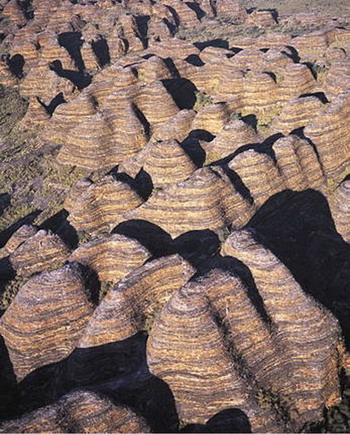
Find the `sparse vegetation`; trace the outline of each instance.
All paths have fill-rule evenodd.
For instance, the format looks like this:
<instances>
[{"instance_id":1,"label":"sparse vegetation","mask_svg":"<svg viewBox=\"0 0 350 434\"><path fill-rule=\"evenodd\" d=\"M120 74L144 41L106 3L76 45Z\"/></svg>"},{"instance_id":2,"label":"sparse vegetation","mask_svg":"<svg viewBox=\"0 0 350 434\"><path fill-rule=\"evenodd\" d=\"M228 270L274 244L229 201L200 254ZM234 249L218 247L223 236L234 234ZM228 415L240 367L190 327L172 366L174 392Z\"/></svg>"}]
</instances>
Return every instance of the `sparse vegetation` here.
<instances>
[{"instance_id":1,"label":"sparse vegetation","mask_svg":"<svg viewBox=\"0 0 350 434\"><path fill-rule=\"evenodd\" d=\"M205 106L213 103L214 102L213 98L202 91L198 91L197 93L196 91L196 102L193 108L194 108L194 110L198 111Z\"/></svg>"}]
</instances>

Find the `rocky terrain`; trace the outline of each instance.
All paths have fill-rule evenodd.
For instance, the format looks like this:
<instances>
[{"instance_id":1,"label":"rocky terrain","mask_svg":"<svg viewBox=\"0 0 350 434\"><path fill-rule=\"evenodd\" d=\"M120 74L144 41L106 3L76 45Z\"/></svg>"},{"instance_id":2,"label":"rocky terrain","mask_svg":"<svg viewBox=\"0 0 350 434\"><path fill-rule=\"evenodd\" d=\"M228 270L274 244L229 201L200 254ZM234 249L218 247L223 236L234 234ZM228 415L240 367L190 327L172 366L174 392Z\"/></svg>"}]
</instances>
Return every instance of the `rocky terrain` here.
<instances>
[{"instance_id":1,"label":"rocky terrain","mask_svg":"<svg viewBox=\"0 0 350 434\"><path fill-rule=\"evenodd\" d=\"M273 1L193 0L0 0L0 432L346 432L350 430L350 26L350 9L341 0L335 9L323 4L306 11L297 9L297 2Z\"/></svg>"}]
</instances>

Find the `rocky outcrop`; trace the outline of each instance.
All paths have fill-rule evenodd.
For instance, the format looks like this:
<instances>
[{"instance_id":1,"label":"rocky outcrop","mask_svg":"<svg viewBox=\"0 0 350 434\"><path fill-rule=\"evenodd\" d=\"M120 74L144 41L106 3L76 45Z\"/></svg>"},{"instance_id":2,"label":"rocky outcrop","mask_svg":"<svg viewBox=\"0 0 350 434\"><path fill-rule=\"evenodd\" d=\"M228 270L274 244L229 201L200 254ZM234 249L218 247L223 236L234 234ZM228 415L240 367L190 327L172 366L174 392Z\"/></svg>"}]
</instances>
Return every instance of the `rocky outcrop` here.
<instances>
[{"instance_id":1,"label":"rocky outcrop","mask_svg":"<svg viewBox=\"0 0 350 434\"><path fill-rule=\"evenodd\" d=\"M192 124L192 130L204 130L209 132L213 134L218 134L224 127L229 121L229 112L227 107L225 103L215 103L206 105L199 110Z\"/></svg>"},{"instance_id":2,"label":"rocky outcrop","mask_svg":"<svg viewBox=\"0 0 350 434\"><path fill-rule=\"evenodd\" d=\"M306 65L299 63L293 63L286 68L283 73L283 79L279 86L279 100L285 102L291 99L305 94L312 93L314 90L316 85L316 81L312 74L310 70Z\"/></svg>"},{"instance_id":3,"label":"rocky outcrop","mask_svg":"<svg viewBox=\"0 0 350 434\"><path fill-rule=\"evenodd\" d=\"M228 156L244 145L260 142L261 139L254 129L248 124L241 120L237 119L238 120L233 120L226 124L219 135L211 142L210 141L206 147L206 163L208 163Z\"/></svg>"},{"instance_id":4,"label":"rocky outcrop","mask_svg":"<svg viewBox=\"0 0 350 434\"><path fill-rule=\"evenodd\" d=\"M142 198L127 183L115 180L112 176L107 176L95 183L89 179L83 179L77 182L72 188L64 204L65 208L69 213L68 221L78 230L82 230L90 234L109 232L121 221L123 214L127 211L135 208L142 204Z\"/></svg>"},{"instance_id":5,"label":"rocky outcrop","mask_svg":"<svg viewBox=\"0 0 350 434\"><path fill-rule=\"evenodd\" d=\"M210 228L215 231L220 231L224 229L229 215L234 207L234 199L229 210L223 208L226 201L226 197L231 195L235 196L234 190L228 178L221 172L217 173L209 168L198 169L188 180L170 186L157 192L144 204L135 210L125 214L125 218L134 219L142 219L147 220L161 227L174 237L191 230L197 230Z\"/></svg>"},{"instance_id":6,"label":"rocky outcrop","mask_svg":"<svg viewBox=\"0 0 350 434\"><path fill-rule=\"evenodd\" d=\"M45 272L34 277L21 287L17 295L0 320L0 332L5 341L18 382L31 372L40 367L63 359L72 352L88 321L91 316L93 309L87 297L82 271L76 265L67 265L60 269L49 272Z\"/></svg>"},{"instance_id":7,"label":"rocky outcrop","mask_svg":"<svg viewBox=\"0 0 350 434\"><path fill-rule=\"evenodd\" d=\"M243 285L227 273L216 270L201 279L189 283L174 294L155 321L149 337L147 348L147 360L151 371L170 385L174 395L179 417L186 423L203 423L209 417L226 408L238 407L247 414L252 425L253 432L268 431L272 432L282 430L282 426L276 423L276 415L273 410L260 407L255 394L254 380L245 375L238 364L239 353L230 339L230 330L224 331L231 321L226 316L233 317L240 312L235 321L236 325L240 318L243 323L243 308L237 300ZM222 312L217 304L227 304Z\"/></svg>"},{"instance_id":8,"label":"rocky outcrop","mask_svg":"<svg viewBox=\"0 0 350 434\"><path fill-rule=\"evenodd\" d=\"M95 311L93 316L86 328L85 332L79 343L79 347L89 347L123 340L146 328L150 330L153 321L169 298L188 281L195 271L192 266L178 255L173 255L153 260L133 271L119 282L105 297Z\"/></svg>"},{"instance_id":9,"label":"rocky outcrop","mask_svg":"<svg viewBox=\"0 0 350 434\"><path fill-rule=\"evenodd\" d=\"M180 142L184 140L188 136L192 129L192 122L196 114L194 110L189 110L185 109L180 111L163 123L155 132L152 139L159 140L177 140Z\"/></svg>"},{"instance_id":10,"label":"rocky outcrop","mask_svg":"<svg viewBox=\"0 0 350 434\"><path fill-rule=\"evenodd\" d=\"M163 141L152 144L148 149L143 164L144 170L151 176L152 180L153 186L157 188L163 188L172 184L183 181L190 177L196 170L196 166L188 155L176 140L171 140L167 141Z\"/></svg>"},{"instance_id":11,"label":"rocky outcrop","mask_svg":"<svg viewBox=\"0 0 350 434\"><path fill-rule=\"evenodd\" d=\"M289 403L288 408L289 416L296 427L308 421L321 419L324 406L329 407L339 401L339 394L338 377L344 350L341 338L338 322L332 314L322 307L310 297L305 295L284 264L268 250L257 243L249 232L244 231L232 234L224 245L222 252L236 257L249 267L262 300L273 326L278 328L277 342L284 354L279 356L279 362L288 364L279 372L284 378L285 385L278 386L278 377L275 378L276 389ZM293 377L293 384L289 381ZM294 306L292 311L289 306Z\"/></svg>"},{"instance_id":12,"label":"rocky outcrop","mask_svg":"<svg viewBox=\"0 0 350 434\"><path fill-rule=\"evenodd\" d=\"M151 256L150 252L137 241L122 235L117 234L113 234L102 238L93 240L81 246L73 252L69 258L70 262L78 262L84 265L87 265L96 272L101 281L111 282L115 283L136 268L143 264Z\"/></svg>"},{"instance_id":13,"label":"rocky outcrop","mask_svg":"<svg viewBox=\"0 0 350 434\"><path fill-rule=\"evenodd\" d=\"M91 170L105 169L114 167L121 161L120 152L114 145L113 134L113 130L106 117L97 113L80 124L68 132L65 138L65 142L58 155L57 159L59 163L63 164L74 165Z\"/></svg>"},{"instance_id":14,"label":"rocky outcrop","mask_svg":"<svg viewBox=\"0 0 350 434\"><path fill-rule=\"evenodd\" d=\"M44 230L40 230L32 236L27 239L22 243L11 253L9 258L12 266L16 271L19 276L27 277L39 272L40 272L61 266L68 257L69 253L69 249L57 235L51 234Z\"/></svg>"},{"instance_id":15,"label":"rocky outcrop","mask_svg":"<svg viewBox=\"0 0 350 434\"><path fill-rule=\"evenodd\" d=\"M350 111L350 92L345 92L332 101L305 129L305 134L316 146L320 159L323 168L327 177L332 178L338 178L346 168L348 163L350 144L350 133L347 121ZM329 146L329 144L335 144L336 142L337 146Z\"/></svg>"},{"instance_id":16,"label":"rocky outcrop","mask_svg":"<svg viewBox=\"0 0 350 434\"><path fill-rule=\"evenodd\" d=\"M133 411L126 407L113 404L108 398L89 391L76 391L68 394L55 403L25 415L18 419L10 422L6 422L0 425L0 432L52 432L56 433L65 432L81 432L85 433L94 432L149 432L149 428L143 418L135 414Z\"/></svg>"},{"instance_id":17,"label":"rocky outcrop","mask_svg":"<svg viewBox=\"0 0 350 434\"><path fill-rule=\"evenodd\" d=\"M0 251L0 256L3 257L10 255L16 251L22 244L32 237L37 233L37 229L33 226L29 225L22 225L18 230L14 232L5 245Z\"/></svg>"},{"instance_id":18,"label":"rocky outcrop","mask_svg":"<svg viewBox=\"0 0 350 434\"><path fill-rule=\"evenodd\" d=\"M318 115L324 108L324 104L320 100L320 99L314 96L310 96L308 97L298 98L290 100L286 105L284 105L278 117L273 121L272 125L273 131L280 132L285 135L286 135L299 128L304 127L310 123L312 119Z\"/></svg>"}]
</instances>

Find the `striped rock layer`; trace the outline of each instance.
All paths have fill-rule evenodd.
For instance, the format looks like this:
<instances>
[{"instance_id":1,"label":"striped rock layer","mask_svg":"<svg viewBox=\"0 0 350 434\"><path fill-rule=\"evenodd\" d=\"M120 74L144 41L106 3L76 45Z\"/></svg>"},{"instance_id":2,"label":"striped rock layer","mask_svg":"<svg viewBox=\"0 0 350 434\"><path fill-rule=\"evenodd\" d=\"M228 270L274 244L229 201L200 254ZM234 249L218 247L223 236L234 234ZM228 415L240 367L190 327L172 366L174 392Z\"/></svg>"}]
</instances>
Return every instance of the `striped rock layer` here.
<instances>
[{"instance_id":1,"label":"striped rock layer","mask_svg":"<svg viewBox=\"0 0 350 434\"><path fill-rule=\"evenodd\" d=\"M79 347L89 347L122 340L128 338L146 327L150 327L153 320L174 292L186 284L195 271L184 259L177 255L163 257L149 262L133 271L119 282L106 296L96 309L79 343Z\"/></svg>"},{"instance_id":2,"label":"striped rock layer","mask_svg":"<svg viewBox=\"0 0 350 434\"><path fill-rule=\"evenodd\" d=\"M82 245L73 252L69 257L69 261L74 262L78 262L89 267L96 272L101 281L113 282L115 283L130 272L144 263L151 255L149 251L134 239L118 234L112 234L103 238L95 239L87 243Z\"/></svg>"},{"instance_id":3,"label":"striped rock layer","mask_svg":"<svg viewBox=\"0 0 350 434\"><path fill-rule=\"evenodd\" d=\"M0 333L4 338L18 382L31 372L40 367L63 359L72 352L88 321L91 316L93 309L88 299L82 274L78 266L72 265L67 265L60 269L42 273L34 277L21 287L13 302L0 319Z\"/></svg>"},{"instance_id":4,"label":"striped rock layer","mask_svg":"<svg viewBox=\"0 0 350 434\"><path fill-rule=\"evenodd\" d=\"M0 424L0 432L27 432L31 433L40 432L51 432L55 433L66 432L150 432L149 428L144 420L127 407L119 406L114 404L107 398L91 392L83 391L76 391L68 394L61 398L58 402L42 408L13 421Z\"/></svg>"},{"instance_id":5,"label":"striped rock layer","mask_svg":"<svg viewBox=\"0 0 350 434\"><path fill-rule=\"evenodd\" d=\"M90 234L105 232L110 232L122 219L123 214L127 211L136 208L142 204L142 200L138 194L126 183L117 181L111 177L106 177L100 181L95 183L88 179L83 179L79 181L74 185L65 201L64 207L69 213L69 222L78 230L82 230Z\"/></svg>"},{"instance_id":6,"label":"striped rock layer","mask_svg":"<svg viewBox=\"0 0 350 434\"><path fill-rule=\"evenodd\" d=\"M27 277L39 272L59 267L68 257L69 253L69 249L57 235L51 234L44 230L40 230L20 244L10 255L10 261L13 267L19 276Z\"/></svg>"},{"instance_id":7,"label":"striped rock layer","mask_svg":"<svg viewBox=\"0 0 350 434\"><path fill-rule=\"evenodd\" d=\"M154 322L148 343L147 354L150 370L169 384L173 392L180 417L187 422L203 423L207 415L214 414L227 407L239 407L248 414L253 431L298 430L308 421L321 419L324 406L330 406L339 401L338 377L344 350L338 323L333 316L312 299L306 296L286 268L273 254L257 244L246 232L236 232L225 242L222 254L234 255L250 268L256 286L224 271L215 270L200 278L192 281L174 294ZM267 399L277 400L278 406L262 404ZM296 308L291 311L291 304Z\"/></svg>"}]
</instances>

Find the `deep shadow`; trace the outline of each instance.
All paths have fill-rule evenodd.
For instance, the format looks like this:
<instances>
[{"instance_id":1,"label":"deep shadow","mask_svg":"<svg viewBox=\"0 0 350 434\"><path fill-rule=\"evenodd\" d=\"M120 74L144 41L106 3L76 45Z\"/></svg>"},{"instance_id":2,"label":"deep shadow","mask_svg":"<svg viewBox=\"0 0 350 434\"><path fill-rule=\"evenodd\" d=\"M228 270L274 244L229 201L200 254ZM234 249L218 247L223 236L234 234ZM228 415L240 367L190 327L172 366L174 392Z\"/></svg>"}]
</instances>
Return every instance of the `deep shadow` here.
<instances>
[{"instance_id":1,"label":"deep shadow","mask_svg":"<svg viewBox=\"0 0 350 434\"><path fill-rule=\"evenodd\" d=\"M286 55L293 60L294 63L299 63L300 61L301 60L299 55L298 52L295 47L291 46L286 46L286 49L287 47L289 51L282 51L282 53Z\"/></svg>"},{"instance_id":2,"label":"deep shadow","mask_svg":"<svg viewBox=\"0 0 350 434\"><path fill-rule=\"evenodd\" d=\"M66 49L73 60L75 65L78 69L81 72L85 70L85 66L84 61L82 57L81 50L82 44L83 46L83 41L81 32L66 32L59 34L57 38L60 45Z\"/></svg>"},{"instance_id":3,"label":"deep shadow","mask_svg":"<svg viewBox=\"0 0 350 434\"><path fill-rule=\"evenodd\" d=\"M62 64L60 60L55 60L49 64L49 68L56 73L59 77L65 78L69 80L80 90L86 87L91 84L92 79L90 75L85 72L69 70L63 69Z\"/></svg>"},{"instance_id":4,"label":"deep shadow","mask_svg":"<svg viewBox=\"0 0 350 434\"><path fill-rule=\"evenodd\" d=\"M166 256L172 254L174 251L173 241L171 237L168 233L158 226L145 220L134 219L136 220L129 220L121 223L114 228L111 233L115 233L127 236L135 239L150 251L154 257Z\"/></svg>"},{"instance_id":5,"label":"deep shadow","mask_svg":"<svg viewBox=\"0 0 350 434\"><path fill-rule=\"evenodd\" d=\"M18 5L21 9L24 15L27 20L30 20L34 18L34 9L32 5L32 0L16 0L16 1Z\"/></svg>"},{"instance_id":6,"label":"deep shadow","mask_svg":"<svg viewBox=\"0 0 350 434\"><path fill-rule=\"evenodd\" d=\"M0 216L3 214L6 209L10 206L11 202L11 195L7 193L3 193L1 194L0 195Z\"/></svg>"},{"instance_id":7,"label":"deep shadow","mask_svg":"<svg viewBox=\"0 0 350 434\"><path fill-rule=\"evenodd\" d=\"M1 258L0 261L0 295L2 292L7 282L12 279L16 276L16 273L10 261L8 255L7 257Z\"/></svg>"},{"instance_id":8,"label":"deep shadow","mask_svg":"<svg viewBox=\"0 0 350 434\"><path fill-rule=\"evenodd\" d=\"M256 240L272 251L288 268L304 290L333 312L338 319L342 328L348 349L350 345L350 294L348 288L348 283L350 279L350 245L343 240L336 230L326 198L318 191L310 189L300 192L284 191L273 196L266 202L246 226L253 229Z\"/></svg>"},{"instance_id":9,"label":"deep shadow","mask_svg":"<svg viewBox=\"0 0 350 434\"><path fill-rule=\"evenodd\" d=\"M15 77L20 79L24 77L24 70L25 60L22 54L15 54L15 55L9 58L7 62L9 68L11 72Z\"/></svg>"},{"instance_id":10,"label":"deep shadow","mask_svg":"<svg viewBox=\"0 0 350 434\"><path fill-rule=\"evenodd\" d=\"M161 80L167 90L171 95L177 105L181 109L191 109L194 107L196 100L196 95L197 89L195 85L189 80L184 78L176 78L172 79L167 79Z\"/></svg>"},{"instance_id":11,"label":"deep shadow","mask_svg":"<svg viewBox=\"0 0 350 434\"><path fill-rule=\"evenodd\" d=\"M243 121L249 125L256 131L257 129L258 120L255 114L251 114L243 117L242 120Z\"/></svg>"},{"instance_id":12,"label":"deep shadow","mask_svg":"<svg viewBox=\"0 0 350 434\"><path fill-rule=\"evenodd\" d=\"M60 238L64 241L66 245L73 249L77 248L79 242L78 237L77 231L75 229L70 223L67 218L69 214L65 209L61 210L43 222L39 228L42 229L49 230L56 234L60 236Z\"/></svg>"},{"instance_id":13,"label":"deep shadow","mask_svg":"<svg viewBox=\"0 0 350 434\"><path fill-rule=\"evenodd\" d=\"M205 63L202 60L197 54L191 54L184 60L186 61L192 65L195 66L199 67L204 66Z\"/></svg>"},{"instance_id":14,"label":"deep shadow","mask_svg":"<svg viewBox=\"0 0 350 434\"><path fill-rule=\"evenodd\" d=\"M200 51L208 47L216 47L220 48L229 49L229 44L227 40L221 39L217 39L206 41L200 42L196 42L192 45L196 46Z\"/></svg>"},{"instance_id":15,"label":"deep shadow","mask_svg":"<svg viewBox=\"0 0 350 434\"><path fill-rule=\"evenodd\" d=\"M241 410L237 408L230 408L223 410L218 413L210 418L205 424L189 424L184 427L180 432L187 433L251 433L251 425L248 416Z\"/></svg>"},{"instance_id":16,"label":"deep shadow","mask_svg":"<svg viewBox=\"0 0 350 434\"><path fill-rule=\"evenodd\" d=\"M17 390L17 384L16 377L14 373L12 364L3 338L0 334L0 367L1 365L0 374L0 421L2 420L11 418L15 416L15 409L18 401Z\"/></svg>"},{"instance_id":17,"label":"deep shadow","mask_svg":"<svg viewBox=\"0 0 350 434\"><path fill-rule=\"evenodd\" d=\"M299 98L301 98L310 97L310 96L318 98L323 104L325 104L329 103L329 101L327 97L324 93L325 92L317 92L315 93L308 93L300 95Z\"/></svg>"},{"instance_id":18,"label":"deep shadow","mask_svg":"<svg viewBox=\"0 0 350 434\"><path fill-rule=\"evenodd\" d=\"M95 54L98 61L98 63L101 68L107 65L111 62L108 44L106 39L102 37L95 41L92 41L91 44L92 49Z\"/></svg>"},{"instance_id":19,"label":"deep shadow","mask_svg":"<svg viewBox=\"0 0 350 434\"><path fill-rule=\"evenodd\" d=\"M206 155L205 151L201 145L201 141L209 142L213 140L215 136L205 130L192 130L185 140L180 144L184 150L189 156L193 162L197 167L202 167L205 161Z\"/></svg>"},{"instance_id":20,"label":"deep shadow","mask_svg":"<svg viewBox=\"0 0 350 434\"><path fill-rule=\"evenodd\" d=\"M151 128L150 124L147 119L143 112L139 109L135 103L132 103L132 108L136 116L144 127L144 130L148 138L150 136L150 132Z\"/></svg>"},{"instance_id":21,"label":"deep shadow","mask_svg":"<svg viewBox=\"0 0 350 434\"><path fill-rule=\"evenodd\" d=\"M16 231L23 225L27 224L30 225L42 211L43 210L36 210L15 222L6 229L1 232L0 233L0 248L4 246L12 235Z\"/></svg>"},{"instance_id":22,"label":"deep shadow","mask_svg":"<svg viewBox=\"0 0 350 434\"><path fill-rule=\"evenodd\" d=\"M178 14L174 8L170 6L166 5L166 7L170 12L171 14L176 27L177 28L179 27L181 23Z\"/></svg>"},{"instance_id":23,"label":"deep shadow","mask_svg":"<svg viewBox=\"0 0 350 434\"><path fill-rule=\"evenodd\" d=\"M144 48L146 49L148 46L148 36L147 38L148 30L148 23L151 17L148 15L136 15L135 18L138 31L141 40Z\"/></svg>"},{"instance_id":24,"label":"deep shadow","mask_svg":"<svg viewBox=\"0 0 350 434\"><path fill-rule=\"evenodd\" d=\"M112 175L114 179L118 181L127 183L131 188L135 190L142 199L146 201L150 196L153 190L153 183L150 175L143 169L140 170L134 179L126 173L118 173L114 167L108 174Z\"/></svg>"},{"instance_id":25,"label":"deep shadow","mask_svg":"<svg viewBox=\"0 0 350 434\"><path fill-rule=\"evenodd\" d=\"M18 409L18 414L33 410L53 402L73 389L91 387L112 380L116 383L118 379L122 380L126 376L143 369L146 363L146 357L145 350L147 335L141 332L133 336L121 341L88 348L77 348L66 358L59 362L47 365L37 369L24 378L19 384L20 399Z\"/></svg>"},{"instance_id":26,"label":"deep shadow","mask_svg":"<svg viewBox=\"0 0 350 434\"><path fill-rule=\"evenodd\" d=\"M207 260L216 255L220 249L220 242L216 233L208 229L203 230L195 230L187 232L177 237L174 242L175 251L181 255L185 259L197 268L201 268Z\"/></svg>"},{"instance_id":27,"label":"deep shadow","mask_svg":"<svg viewBox=\"0 0 350 434\"><path fill-rule=\"evenodd\" d=\"M72 354L60 362L48 365L38 369L27 376L18 386L20 395L17 411L18 416L27 411L31 411L54 402L70 391L82 389L106 395L117 405L123 404L129 406L137 413L145 417L153 432L178 432L179 421L173 395L167 384L149 372L146 361L146 347L147 333L140 332L125 340L95 347L75 349Z\"/></svg>"},{"instance_id":28,"label":"deep shadow","mask_svg":"<svg viewBox=\"0 0 350 434\"><path fill-rule=\"evenodd\" d=\"M37 100L50 116L51 116L59 105L66 103L62 92L61 92L54 97L49 104L50 105L47 105L41 101L39 97L37 97Z\"/></svg>"},{"instance_id":29,"label":"deep shadow","mask_svg":"<svg viewBox=\"0 0 350 434\"><path fill-rule=\"evenodd\" d=\"M205 15L205 13L200 7L197 3L193 2L186 2L186 5L195 12L198 20L201 20Z\"/></svg>"}]
</instances>

